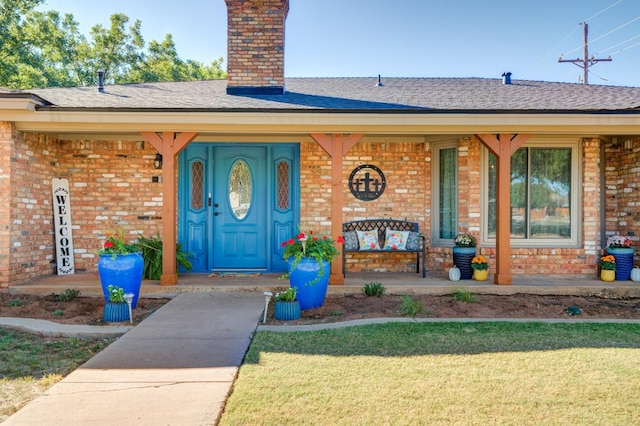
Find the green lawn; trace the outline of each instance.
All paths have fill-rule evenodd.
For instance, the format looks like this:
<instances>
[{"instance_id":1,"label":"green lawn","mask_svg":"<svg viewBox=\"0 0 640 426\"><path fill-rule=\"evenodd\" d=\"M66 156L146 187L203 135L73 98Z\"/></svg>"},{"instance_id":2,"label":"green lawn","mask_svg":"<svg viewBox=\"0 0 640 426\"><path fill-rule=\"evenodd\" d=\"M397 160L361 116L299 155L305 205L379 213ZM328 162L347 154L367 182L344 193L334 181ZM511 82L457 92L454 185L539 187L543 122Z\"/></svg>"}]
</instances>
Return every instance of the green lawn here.
<instances>
[{"instance_id":1,"label":"green lawn","mask_svg":"<svg viewBox=\"0 0 640 426\"><path fill-rule=\"evenodd\" d=\"M322 331L282 333L261 331L254 338L221 420L221 425L290 424L328 425L504 424L515 425L563 425L586 424L621 425L640 424L640 324L455 323L392 323Z\"/></svg>"},{"instance_id":2,"label":"green lawn","mask_svg":"<svg viewBox=\"0 0 640 426\"><path fill-rule=\"evenodd\" d=\"M30 401L43 393L50 387L109 344L115 339L46 338L33 334L14 331L0 328L0 423Z\"/></svg>"}]
</instances>

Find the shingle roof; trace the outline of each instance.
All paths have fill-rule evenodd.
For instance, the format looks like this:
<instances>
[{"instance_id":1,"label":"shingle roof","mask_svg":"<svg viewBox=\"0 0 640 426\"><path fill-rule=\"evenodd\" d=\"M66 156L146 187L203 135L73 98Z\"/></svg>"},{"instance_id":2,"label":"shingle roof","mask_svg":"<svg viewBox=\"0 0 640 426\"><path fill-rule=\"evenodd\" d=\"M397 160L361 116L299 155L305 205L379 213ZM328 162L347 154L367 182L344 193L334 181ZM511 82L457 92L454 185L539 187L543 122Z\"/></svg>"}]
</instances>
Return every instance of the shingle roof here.
<instances>
[{"instance_id":1,"label":"shingle roof","mask_svg":"<svg viewBox=\"0 0 640 426\"><path fill-rule=\"evenodd\" d=\"M99 109L103 108L148 109L240 110L325 110L380 111L391 110L480 112L485 111L531 111L552 112L565 111L640 110L640 88L513 80L512 84L506 85L499 79L471 78L382 78L383 86L376 86L377 78L287 78L285 95L259 96L233 96L226 93L226 80L115 85L106 85L103 94L95 87L33 89L25 92L32 93L52 103L55 108L80 108Z\"/></svg>"}]
</instances>

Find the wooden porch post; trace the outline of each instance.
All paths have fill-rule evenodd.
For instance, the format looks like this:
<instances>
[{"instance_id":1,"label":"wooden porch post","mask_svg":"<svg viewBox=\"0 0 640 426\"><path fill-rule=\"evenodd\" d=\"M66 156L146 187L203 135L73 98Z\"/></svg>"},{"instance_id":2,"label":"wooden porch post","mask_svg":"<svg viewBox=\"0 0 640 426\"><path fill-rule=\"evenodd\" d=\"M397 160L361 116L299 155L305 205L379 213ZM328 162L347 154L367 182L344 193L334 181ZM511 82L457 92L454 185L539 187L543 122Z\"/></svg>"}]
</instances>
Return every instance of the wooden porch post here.
<instances>
[{"instance_id":1,"label":"wooden porch post","mask_svg":"<svg viewBox=\"0 0 640 426\"><path fill-rule=\"evenodd\" d=\"M363 138L364 134L352 134L344 138L342 134L334 134L330 135L314 133L310 135L327 153L331 158L331 235L334 242L342 233L343 184L342 180L343 156L357 143ZM330 284L336 285L340 285L344 284L344 276L342 268L342 261L339 256L332 263L331 267Z\"/></svg>"},{"instance_id":2,"label":"wooden porch post","mask_svg":"<svg viewBox=\"0 0 640 426\"><path fill-rule=\"evenodd\" d=\"M480 134L475 136L497 157L496 220L496 272L494 276L494 283L501 285L512 285L512 277L510 271L510 239L511 233L510 204L510 184L511 180L510 159L512 154L529 139L531 135L521 135L501 134L497 137L492 134Z\"/></svg>"},{"instance_id":3,"label":"wooden porch post","mask_svg":"<svg viewBox=\"0 0 640 426\"><path fill-rule=\"evenodd\" d=\"M177 240L177 198L176 157L198 134L194 132L185 132L177 134L172 132L164 132L160 135L154 132L141 132L142 136L152 144L163 157L162 172L163 197L162 218L162 233L163 249L162 272L160 285L176 285L178 281L177 264L175 253Z\"/></svg>"}]
</instances>

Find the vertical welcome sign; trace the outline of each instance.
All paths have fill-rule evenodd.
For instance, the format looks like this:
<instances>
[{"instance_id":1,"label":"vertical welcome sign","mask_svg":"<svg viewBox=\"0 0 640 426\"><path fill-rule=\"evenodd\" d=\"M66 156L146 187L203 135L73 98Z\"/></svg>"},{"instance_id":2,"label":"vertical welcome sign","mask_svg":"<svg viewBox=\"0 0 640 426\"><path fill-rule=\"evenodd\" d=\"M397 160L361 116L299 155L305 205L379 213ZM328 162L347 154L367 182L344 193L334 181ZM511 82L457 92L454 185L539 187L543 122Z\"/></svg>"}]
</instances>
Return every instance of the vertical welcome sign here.
<instances>
[{"instance_id":1,"label":"vertical welcome sign","mask_svg":"<svg viewBox=\"0 0 640 426\"><path fill-rule=\"evenodd\" d=\"M52 178L52 184L53 206L57 260L57 271L58 275L74 274L73 239L72 234L70 197L68 180L64 179Z\"/></svg>"}]
</instances>

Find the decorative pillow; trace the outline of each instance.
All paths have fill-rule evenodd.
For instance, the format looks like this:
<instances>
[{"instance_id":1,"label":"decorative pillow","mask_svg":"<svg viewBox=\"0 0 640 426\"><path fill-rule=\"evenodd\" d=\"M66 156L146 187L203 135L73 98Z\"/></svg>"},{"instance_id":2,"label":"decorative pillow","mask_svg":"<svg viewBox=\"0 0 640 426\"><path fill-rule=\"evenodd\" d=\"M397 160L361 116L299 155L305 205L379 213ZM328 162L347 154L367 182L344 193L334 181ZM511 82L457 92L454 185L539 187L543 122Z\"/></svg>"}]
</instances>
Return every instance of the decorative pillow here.
<instances>
[{"instance_id":1,"label":"decorative pillow","mask_svg":"<svg viewBox=\"0 0 640 426\"><path fill-rule=\"evenodd\" d=\"M380 248L378 240L378 229L374 229L370 231L356 231L357 233L359 245L359 250L379 250Z\"/></svg>"},{"instance_id":2,"label":"decorative pillow","mask_svg":"<svg viewBox=\"0 0 640 426\"><path fill-rule=\"evenodd\" d=\"M419 236L418 232L410 231L408 236L407 239L406 246L406 250L419 250L420 248Z\"/></svg>"},{"instance_id":3,"label":"decorative pillow","mask_svg":"<svg viewBox=\"0 0 640 426\"><path fill-rule=\"evenodd\" d=\"M404 250L407 242L409 231L400 231L387 229L386 232L384 250Z\"/></svg>"},{"instance_id":4,"label":"decorative pillow","mask_svg":"<svg viewBox=\"0 0 640 426\"><path fill-rule=\"evenodd\" d=\"M358 238L358 237L355 231L349 231L344 233L343 238L344 238L343 249L346 251L354 251L359 249Z\"/></svg>"}]
</instances>

